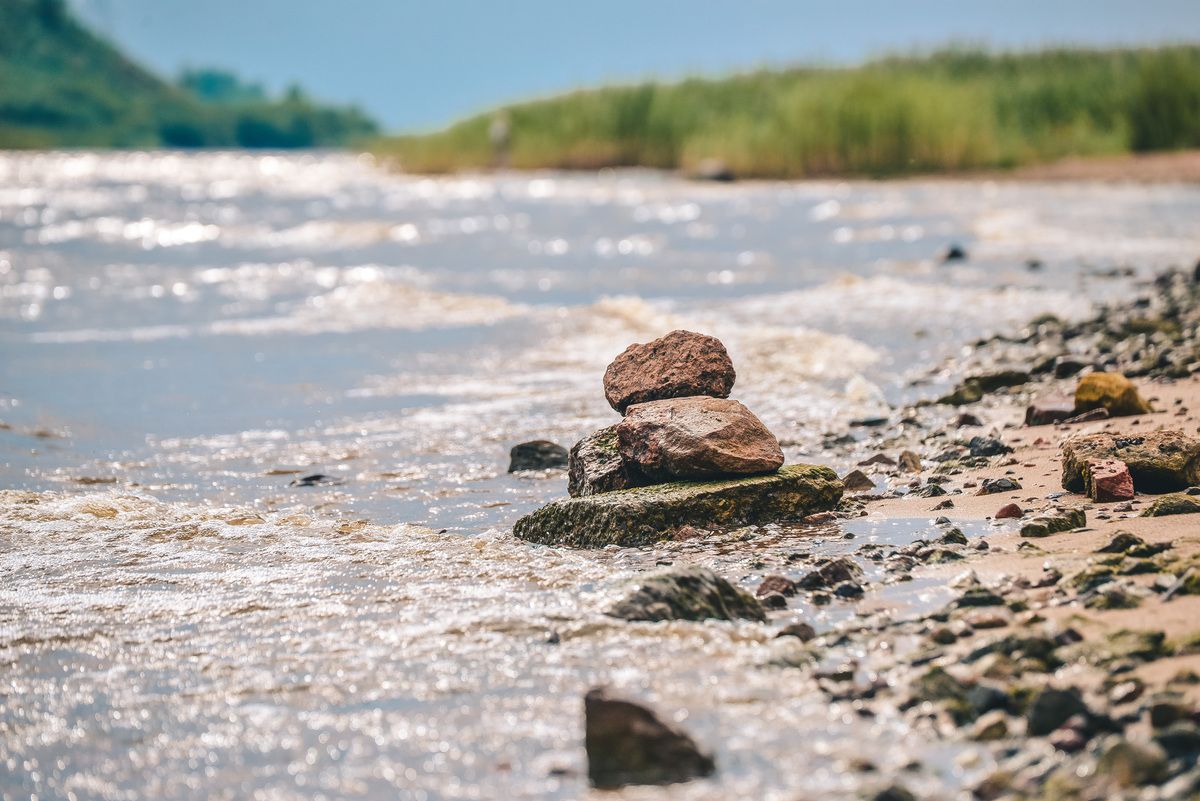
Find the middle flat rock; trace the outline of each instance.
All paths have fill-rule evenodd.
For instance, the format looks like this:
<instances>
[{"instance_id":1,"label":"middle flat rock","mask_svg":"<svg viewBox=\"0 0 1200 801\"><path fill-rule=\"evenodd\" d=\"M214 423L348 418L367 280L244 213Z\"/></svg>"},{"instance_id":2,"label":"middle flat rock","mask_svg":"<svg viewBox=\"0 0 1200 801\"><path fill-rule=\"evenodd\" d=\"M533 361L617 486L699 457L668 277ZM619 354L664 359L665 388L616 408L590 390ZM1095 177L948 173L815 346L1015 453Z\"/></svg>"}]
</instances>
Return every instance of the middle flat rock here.
<instances>
[{"instance_id":1,"label":"middle flat rock","mask_svg":"<svg viewBox=\"0 0 1200 801\"><path fill-rule=\"evenodd\" d=\"M703 528L794 521L810 514L835 508L842 495L842 483L828 466L786 465L773 474L709 482L675 482L555 501L516 521L513 534L522 539L543 544L595 548L611 545L639 546L669 538L679 529L689 525Z\"/></svg>"},{"instance_id":2,"label":"middle flat rock","mask_svg":"<svg viewBox=\"0 0 1200 801\"><path fill-rule=\"evenodd\" d=\"M778 441L758 418L738 401L704 396L695 396L654 401L629 406L624 419L616 428L621 457L651 480L703 479L768 473L779 468L785 461Z\"/></svg>"}]
</instances>

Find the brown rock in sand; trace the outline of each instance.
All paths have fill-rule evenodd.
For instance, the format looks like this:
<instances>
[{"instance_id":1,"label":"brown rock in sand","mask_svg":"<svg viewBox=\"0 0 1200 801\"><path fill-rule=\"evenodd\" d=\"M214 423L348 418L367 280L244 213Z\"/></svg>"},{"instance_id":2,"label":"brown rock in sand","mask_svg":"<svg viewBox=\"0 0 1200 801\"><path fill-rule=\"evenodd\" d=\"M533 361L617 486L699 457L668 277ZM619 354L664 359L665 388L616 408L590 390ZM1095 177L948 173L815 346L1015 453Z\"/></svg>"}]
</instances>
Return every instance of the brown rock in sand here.
<instances>
[{"instance_id":1,"label":"brown rock in sand","mask_svg":"<svg viewBox=\"0 0 1200 801\"><path fill-rule=\"evenodd\" d=\"M845 491L856 493L867 492L875 490L876 486L873 480L860 470L855 469L842 478Z\"/></svg>"},{"instance_id":2,"label":"brown rock in sand","mask_svg":"<svg viewBox=\"0 0 1200 801\"><path fill-rule=\"evenodd\" d=\"M629 406L662 399L701 396L724 398L729 395L736 377L733 365L723 344L717 338L683 330L677 330L649 343L631 345L607 367L604 377L605 398L615 410L624 414Z\"/></svg>"},{"instance_id":3,"label":"brown rock in sand","mask_svg":"<svg viewBox=\"0 0 1200 801\"><path fill-rule=\"evenodd\" d=\"M906 450L900 454L898 463L899 469L904 472L920 473L923 469L920 456L912 451Z\"/></svg>"},{"instance_id":4,"label":"brown rock in sand","mask_svg":"<svg viewBox=\"0 0 1200 801\"><path fill-rule=\"evenodd\" d=\"M1134 496L1134 483L1128 467L1124 462L1114 459L1095 459L1087 461L1086 472L1086 483L1089 497L1096 502L1109 502L1131 500Z\"/></svg>"},{"instance_id":5,"label":"brown rock in sand","mask_svg":"<svg viewBox=\"0 0 1200 801\"><path fill-rule=\"evenodd\" d=\"M995 514L995 519L1005 519L1020 518L1024 513L1020 506L1014 503L1010 503L1001 507Z\"/></svg>"},{"instance_id":6,"label":"brown rock in sand","mask_svg":"<svg viewBox=\"0 0 1200 801\"><path fill-rule=\"evenodd\" d=\"M755 415L737 401L702 396L661 400L634 405L628 408L625 419L616 426L621 456L651 480L702 479L769 473L782 466L784 458L777 440Z\"/></svg>"}]
</instances>

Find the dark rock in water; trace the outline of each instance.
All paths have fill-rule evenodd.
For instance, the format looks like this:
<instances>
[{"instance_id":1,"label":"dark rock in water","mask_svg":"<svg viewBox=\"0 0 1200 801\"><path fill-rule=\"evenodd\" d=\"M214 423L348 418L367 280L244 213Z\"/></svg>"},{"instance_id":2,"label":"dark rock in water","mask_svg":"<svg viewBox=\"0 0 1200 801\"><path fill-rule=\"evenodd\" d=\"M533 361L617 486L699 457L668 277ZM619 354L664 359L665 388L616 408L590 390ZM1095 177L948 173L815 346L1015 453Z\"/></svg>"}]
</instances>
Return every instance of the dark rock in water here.
<instances>
[{"instance_id":1,"label":"dark rock in water","mask_svg":"<svg viewBox=\"0 0 1200 801\"><path fill-rule=\"evenodd\" d=\"M341 479L323 474L313 474L297 478L289 482L289 486L298 487L329 486L337 486L346 483Z\"/></svg>"},{"instance_id":2,"label":"dark rock in water","mask_svg":"<svg viewBox=\"0 0 1200 801\"><path fill-rule=\"evenodd\" d=\"M875 490L876 486L873 480L860 470L855 469L842 478L845 491L854 493L867 492Z\"/></svg>"},{"instance_id":3,"label":"dark rock in water","mask_svg":"<svg viewBox=\"0 0 1200 801\"><path fill-rule=\"evenodd\" d=\"M1200 513L1200 501L1185 494L1179 493L1164 496L1155 500L1153 504L1142 512L1141 516L1152 517Z\"/></svg>"},{"instance_id":4,"label":"dark rock in water","mask_svg":"<svg viewBox=\"0 0 1200 801\"><path fill-rule=\"evenodd\" d=\"M949 545L964 545L968 544L967 538L959 528L951 528L937 540L939 543Z\"/></svg>"},{"instance_id":5,"label":"dark rock in water","mask_svg":"<svg viewBox=\"0 0 1200 801\"><path fill-rule=\"evenodd\" d=\"M733 585L707 568L687 566L677 567L640 577L637 589L606 611L606 615L632 621L690 620L695 621L710 619L727 620L744 619L765 621L765 614L758 600Z\"/></svg>"},{"instance_id":6,"label":"dark rock in water","mask_svg":"<svg viewBox=\"0 0 1200 801\"><path fill-rule=\"evenodd\" d=\"M992 457L1012 453L1013 449L998 439L993 437L987 437L977 436L972 438L968 443L968 448L971 456L982 457Z\"/></svg>"},{"instance_id":7,"label":"dark rock in water","mask_svg":"<svg viewBox=\"0 0 1200 801\"><path fill-rule=\"evenodd\" d=\"M1075 396L1075 412L1079 414L1099 408L1104 408L1112 416L1136 415L1149 413L1151 409L1148 403L1142 398L1137 389L1125 376L1119 373L1091 373L1081 378L1077 386Z\"/></svg>"},{"instance_id":8,"label":"dark rock in water","mask_svg":"<svg viewBox=\"0 0 1200 801\"><path fill-rule=\"evenodd\" d=\"M860 597L865 593L862 587L858 582L848 580L840 583L834 587L833 592L835 596L843 598L855 598Z\"/></svg>"},{"instance_id":9,"label":"dark rock in water","mask_svg":"<svg viewBox=\"0 0 1200 801\"><path fill-rule=\"evenodd\" d=\"M1094 460L1114 459L1123 462L1127 466L1136 490L1140 492L1157 493L1181 490L1200 481L1200 441L1177 430L1160 430L1132 436L1097 433L1073 436L1062 444L1062 486L1069 491L1083 492L1087 489L1088 463Z\"/></svg>"},{"instance_id":10,"label":"dark rock in water","mask_svg":"<svg viewBox=\"0 0 1200 801\"><path fill-rule=\"evenodd\" d=\"M1024 385L1031 378L1028 372L1017 370L1002 370L994 372L968 377L951 392L938 400L939 404L962 405L978 402L985 395L1002 388Z\"/></svg>"},{"instance_id":11,"label":"dark rock in water","mask_svg":"<svg viewBox=\"0 0 1200 801\"><path fill-rule=\"evenodd\" d=\"M942 254L942 259L943 263L966 260L968 256L966 249L960 244L955 243L948 246Z\"/></svg>"},{"instance_id":12,"label":"dark rock in water","mask_svg":"<svg viewBox=\"0 0 1200 801\"><path fill-rule=\"evenodd\" d=\"M802 622L798 622L787 625L779 631L776 637L797 637L803 642L808 642L816 637L816 631L810 624Z\"/></svg>"},{"instance_id":13,"label":"dark rock in water","mask_svg":"<svg viewBox=\"0 0 1200 801\"><path fill-rule=\"evenodd\" d=\"M797 586L795 582L781 575L768 575L762 582L757 589L755 594L760 597L773 593L777 593L789 597L795 595L797 591Z\"/></svg>"},{"instance_id":14,"label":"dark rock in water","mask_svg":"<svg viewBox=\"0 0 1200 801\"><path fill-rule=\"evenodd\" d=\"M666 724L647 708L633 702L611 697L603 689L592 689L585 697L585 749L587 754L589 780L596 788L615 788L627 785L659 785L686 781L711 775L716 768L712 757L702 751L688 735Z\"/></svg>"},{"instance_id":15,"label":"dark rock in water","mask_svg":"<svg viewBox=\"0 0 1200 801\"><path fill-rule=\"evenodd\" d=\"M566 449L552 442L544 440L537 440L519 444L510 449L510 464L507 472L512 472L558 468L567 466L569 454Z\"/></svg>"},{"instance_id":16,"label":"dark rock in water","mask_svg":"<svg viewBox=\"0 0 1200 801\"><path fill-rule=\"evenodd\" d=\"M722 160L713 158L701 159L692 169L687 171L688 178L695 180L722 182L732 182L736 180L736 176L732 169Z\"/></svg>"},{"instance_id":17,"label":"dark rock in water","mask_svg":"<svg viewBox=\"0 0 1200 801\"><path fill-rule=\"evenodd\" d=\"M706 479L768 473L778 469L785 462L778 441L754 414L738 401L704 396L695 396L638 403L627 408L625 419L616 426L621 457L641 474L656 482L676 479Z\"/></svg>"},{"instance_id":18,"label":"dark rock in water","mask_svg":"<svg viewBox=\"0 0 1200 801\"><path fill-rule=\"evenodd\" d=\"M574 497L591 495L644 485L648 482L635 468L627 464L620 454L615 424L599 430L574 445L569 453L568 464L568 493Z\"/></svg>"},{"instance_id":19,"label":"dark rock in water","mask_svg":"<svg viewBox=\"0 0 1200 801\"><path fill-rule=\"evenodd\" d=\"M919 473L923 470L920 456L913 451L908 450L901 452L898 462L899 469L904 472Z\"/></svg>"},{"instance_id":20,"label":"dark rock in water","mask_svg":"<svg viewBox=\"0 0 1200 801\"><path fill-rule=\"evenodd\" d=\"M826 589L846 581L856 581L861 579L863 574L861 569L852 559L845 557L838 557L826 561L804 576L797 582L797 586L805 590Z\"/></svg>"},{"instance_id":21,"label":"dark rock in water","mask_svg":"<svg viewBox=\"0 0 1200 801\"><path fill-rule=\"evenodd\" d=\"M1015 491L1021 489L1021 485L1016 481L1006 477L995 479L985 479L982 483L977 495L982 495L1002 493Z\"/></svg>"},{"instance_id":22,"label":"dark rock in water","mask_svg":"<svg viewBox=\"0 0 1200 801\"><path fill-rule=\"evenodd\" d=\"M782 593L772 592L760 597L760 602L764 609L778 610L787 608L788 604L787 598Z\"/></svg>"},{"instance_id":23,"label":"dark rock in water","mask_svg":"<svg viewBox=\"0 0 1200 801\"><path fill-rule=\"evenodd\" d=\"M1126 464L1120 460L1110 459L1094 459L1087 462L1085 466L1086 474L1085 482L1089 497L1096 502L1111 502L1131 500L1134 496L1134 486L1132 477Z\"/></svg>"},{"instance_id":24,"label":"dark rock in water","mask_svg":"<svg viewBox=\"0 0 1200 801\"><path fill-rule=\"evenodd\" d=\"M724 345L717 338L683 330L676 330L652 342L631 345L608 366L604 376L605 397L612 407L623 414L630 405L671 398L694 396L728 397L737 376Z\"/></svg>"},{"instance_id":25,"label":"dark rock in water","mask_svg":"<svg viewBox=\"0 0 1200 801\"><path fill-rule=\"evenodd\" d=\"M916 796L905 787L903 785L893 784L881 790L871 797L871 801L917 801Z\"/></svg>"},{"instance_id":26,"label":"dark rock in water","mask_svg":"<svg viewBox=\"0 0 1200 801\"><path fill-rule=\"evenodd\" d=\"M1041 538L1056 533L1067 531L1086 526L1086 513L1084 509L1078 508L1052 509L1040 513L1021 526L1020 531L1020 536L1026 538Z\"/></svg>"},{"instance_id":27,"label":"dark rock in water","mask_svg":"<svg viewBox=\"0 0 1200 801\"><path fill-rule=\"evenodd\" d=\"M1058 728L1074 715L1088 715L1089 711L1078 690L1071 688L1063 689L1048 687L1041 690L1032 700L1027 711L1027 732L1033 736L1045 736Z\"/></svg>"},{"instance_id":28,"label":"dark rock in water","mask_svg":"<svg viewBox=\"0 0 1200 801\"><path fill-rule=\"evenodd\" d=\"M983 425L983 421L977 416L968 412L965 412L958 415L952 424L956 427L978 427Z\"/></svg>"},{"instance_id":29,"label":"dark rock in water","mask_svg":"<svg viewBox=\"0 0 1200 801\"><path fill-rule=\"evenodd\" d=\"M833 510L842 496L842 485L830 468L810 465L786 465L774 474L709 482L678 482L555 501L516 521L513 534L522 539L543 544L591 547L643 545L669 538L673 532L687 525L707 530L717 527L799 520L812 513Z\"/></svg>"},{"instance_id":30,"label":"dark rock in water","mask_svg":"<svg viewBox=\"0 0 1200 801\"><path fill-rule=\"evenodd\" d=\"M1026 408L1025 419L1025 424L1031 426L1047 425L1064 421L1069 419L1075 415L1073 399L1052 397L1040 399Z\"/></svg>"}]
</instances>

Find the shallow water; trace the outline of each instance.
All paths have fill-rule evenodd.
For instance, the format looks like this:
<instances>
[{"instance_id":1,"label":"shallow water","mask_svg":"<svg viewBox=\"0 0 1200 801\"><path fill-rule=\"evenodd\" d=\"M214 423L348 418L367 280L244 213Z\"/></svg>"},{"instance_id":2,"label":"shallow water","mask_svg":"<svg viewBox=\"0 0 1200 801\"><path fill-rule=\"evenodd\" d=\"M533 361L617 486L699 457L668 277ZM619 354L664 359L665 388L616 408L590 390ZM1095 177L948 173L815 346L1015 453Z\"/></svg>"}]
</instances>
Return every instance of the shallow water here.
<instances>
[{"instance_id":1,"label":"shallow water","mask_svg":"<svg viewBox=\"0 0 1200 801\"><path fill-rule=\"evenodd\" d=\"M581 693L602 682L656 703L717 752L716 778L670 789L625 790L629 798L760 797L852 793L858 779L844 768L869 737L885 775L918 755L930 767L905 781L931 794L964 781L947 749L887 715L869 719L826 699L800 671L779 666L795 643L771 640L774 624L618 624L598 613L628 577L661 561L697 560L752 588L765 572L797 570L789 554L838 552L871 540L903 543L928 533L929 521L857 521L843 530L760 531L749 542L703 541L628 552L565 552L515 543L507 530L518 515L565 491L563 475L508 476L507 448L532 437L568 443L615 418L599 391L603 366L626 345L681 326L712 332L726 341L739 373L735 394L782 437L788 458L828 461L821 437L932 389L911 386L974 338L1050 311L1069 317L1130 288L1114 267L1141 273L1194 260L1200 241L1200 191L1194 188L946 182L701 185L647 173L418 179L382 173L367 160L344 155L0 154L0 422L0 606L0 798L375 797L428 798L572 798L582 794ZM860 609L917 609L944 603L946 588L912 583L873 592ZM793 609L774 622L809 616L823 629L856 624L854 606ZM324 472L345 482L333 488L289 488L294 473ZM900 642L859 657L864 670L886 670ZM951 241L966 244L971 260L943 267L936 254Z\"/></svg>"}]
</instances>

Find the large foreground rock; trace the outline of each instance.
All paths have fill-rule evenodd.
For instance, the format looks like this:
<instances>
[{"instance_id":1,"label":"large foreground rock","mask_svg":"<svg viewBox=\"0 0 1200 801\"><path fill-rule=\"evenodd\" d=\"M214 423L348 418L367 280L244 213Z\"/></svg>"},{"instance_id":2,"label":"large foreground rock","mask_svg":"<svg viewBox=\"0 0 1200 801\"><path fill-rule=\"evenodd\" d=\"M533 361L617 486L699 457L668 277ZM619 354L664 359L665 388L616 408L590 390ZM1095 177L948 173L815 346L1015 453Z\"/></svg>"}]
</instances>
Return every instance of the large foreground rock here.
<instances>
[{"instance_id":1,"label":"large foreground rock","mask_svg":"<svg viewBox=\"0 0 1200 801\"><path fill-rule=\"evenodd\" d=\"M669 538L677 530L688 525L704 528L797 520L809 514L834 509L842 495L842 485L831 468L809 465L786 465L774 474L737 479L703 482L678 482L555 501L517 521L513 533L519 538L538 543L579 547L630 546L642 545Z\"/></svg>"},{"instance_id":2,"label":"large foreground rock","mask_svg":"<svg viewBox=\"0 0 1200 801\"><path fill-rule=\"evenodd\" d=\"M784 458L778 441L758 418L737 400L695 396L641 403L629 407L624 420L616 426L621 457L642 474L655 481L668 481L676 479L707 479L773 472L783 464Z\"/></svg>"},{"instance_id":3,"label":"large foreground rock","mask_svg":"<svg viewBox=\"0 0 1200 801\"><path fill-rule=\"evenodd\" d=\"M566 449L552 442L544 440L536 440L515 445L510 451L510 464L507 472L512 472L558 468L566 466L568 462L568 453Z\"/></svg>"},{"instance_id":4,"label":"large foreground rock","mask_svg":"<svg viewBox=\"0 0 1200 801\"><path fill-rule=\"evenodd\" d=\"M627 464L620 454L615 424L595 432L574 445L570 450L568 465L568 493L573 497L586 496L639 486L647 483L645 478Z\"/></svg>"},{"instance_id":5,"label":"large foreground rock","mask_svg":"<svg viewBox=\"0 0 1200 801\"><path fill-rule=\"evenodd\" d=\"M723 344L717 338L682 330L677 330L649 343L631 345L607 367L604 377L605 397L612 407L623 414L630 405L663 399L701 395L722 398L729 396L736 377L733 365Z\"/></svg>"},{"instance_id":6,"label":"large foreground rock","mask_svg":"<svg viewBox=\"0 0 1200 801\"><path fill-rule=\"evenodd\" d=\"M1062 448L1062 486L1070 491L1083 492L1087 489L1090 478L1089 463L1104 460L1117 460L1125 464L1133 480L1134 489L1139 492L1158 493L1179 490L1200 483L1200 441L1178 431L1164 430L1135 435L1116 435L1109 433L1096 433L1072 437L1064 442Z\"/></svg>"},{"instance_id":7,"label":"large foreground rock","mask_svg":"<svg viewBox=\"0 0 1200 801\"><path fill-rule=\"evenodd\" d=\"M585 697L585 749L587 754L589 779L596 788L612 788L637 784L666 784L685 781L711 775L715 768L712 757L704 753L688 735L666 724L647 708L633 702L611 697L603 689L592 689Z\"/></svg>"},{"instance_id":8,"label":"large foreground rock","mask_svg":"<svg viewBox=\"0 0 1200 801\"><path fill-rule=\"evenodd\" d=\"M765 613L759 601L748 593L737 588L711 570L703 567L676 567L641 577L635 590L605 612L610 616L632 621L651 621L680 620L697 621L709 619L727 620L744 619L765 621Z\"/></svg>"}]
</instances>

